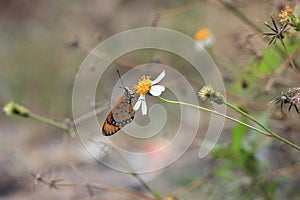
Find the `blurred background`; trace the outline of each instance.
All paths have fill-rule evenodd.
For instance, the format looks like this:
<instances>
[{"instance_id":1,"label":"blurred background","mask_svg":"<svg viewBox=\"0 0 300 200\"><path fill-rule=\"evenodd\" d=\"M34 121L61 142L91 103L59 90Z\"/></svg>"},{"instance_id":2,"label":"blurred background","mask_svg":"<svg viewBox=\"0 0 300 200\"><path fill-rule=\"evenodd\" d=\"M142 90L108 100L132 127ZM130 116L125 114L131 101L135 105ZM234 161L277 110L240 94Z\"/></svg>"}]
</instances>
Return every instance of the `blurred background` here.
<instances>
[{"instance_id":1,"label":"blurred background","mask_svg":"<svg viewBox=\"0 0 300 200\"><path fill-rule=\"evenodd\" d=\"M298 87L299 82L288 67L279 74L275 71L284 64L287 57L281 50L280 42L275 46L268 46L269 41L255 36L263 31L270 31L259 20L270 22L272 12L276 21L279 12L287 5L291 6L297 15L298 1L270 0L261 1L229 0L178 1L157 0L149 1L127 0L56 1L36 0L0 0L0 106L4 107L6 103L12 100L25 106L34 112L63 123L72 121L72 89L77 70L84 59L93 48L102 41L117 33L134 28L152 26L169 28L183 33L201 42L208 38L213 40L204 46L218 66L225 82L227 100L254 116L282 136L300 145L299 128L300 115L293 109L289 113L281 112L280 107L269 102L292 87ZM204 131L200 129L195 141L185 154L175 163L159 172L141 176L159 197L169 199L295 199L299 196L299 152L277 140L263 136L227 121L223 132L213 152L204 159L199 160L198 153ZM114 188L110 190L80 186L75 187L72 183L82 184L88 181L110 187L122 188L123 190L155 198L133 175L119 172L109 168L97 162L86 153L78 138L70 138L63 131L40 122L15 116L8 117L0 113L0 199L147 199L142 197L135 197L119 192ZM182 70L189 65L180 58L165 52L145 50L124 56L106 71L112 84L119 80L115 72L116 65L123 73L138 64L158 61ZM284 39L298 67L299 59L299 38L296 33ZM185 73L197 93L204 84L202 80L196 80L193 73ZM94 104L98 107L108 103L108 98L101 98ZM56 182L71 183L66 186L55 186ZM100 88L106 95L110 88ZM239 115L229 111L235 117L244 121ZM108 106L102 112L106 116L109 110ZM156 144L145 149L155 149Z\"/></svg>"}]
</instances>

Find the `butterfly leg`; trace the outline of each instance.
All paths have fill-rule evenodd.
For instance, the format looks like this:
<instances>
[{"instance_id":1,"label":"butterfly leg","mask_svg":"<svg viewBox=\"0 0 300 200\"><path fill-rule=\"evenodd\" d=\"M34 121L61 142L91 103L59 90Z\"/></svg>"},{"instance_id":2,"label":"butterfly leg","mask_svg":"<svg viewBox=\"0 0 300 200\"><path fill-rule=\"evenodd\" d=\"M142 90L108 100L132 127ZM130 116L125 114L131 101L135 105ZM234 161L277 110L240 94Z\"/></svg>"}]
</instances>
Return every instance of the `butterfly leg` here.
<instances>
[{"instance_id":1,"label":"butterfly leg","mask_svg":"<svg viewBox=\"0 0 300 200\"><path fill-rule=\"evenodd\" d=\"M295 104L291 103L289 107L288 111L290 111L292 106Z\"/></svg>"},{"instance_id":2,"label":"butterfly leg","mask_svg":"<svg viewBox=\"0 0 300 200\"><path fill-rule=\"evenodd\" d=\"M296 105L297 104L294 104L295 110L296 110L298 114L300 114L298 109Z\"/></svg>"}]
</instances>

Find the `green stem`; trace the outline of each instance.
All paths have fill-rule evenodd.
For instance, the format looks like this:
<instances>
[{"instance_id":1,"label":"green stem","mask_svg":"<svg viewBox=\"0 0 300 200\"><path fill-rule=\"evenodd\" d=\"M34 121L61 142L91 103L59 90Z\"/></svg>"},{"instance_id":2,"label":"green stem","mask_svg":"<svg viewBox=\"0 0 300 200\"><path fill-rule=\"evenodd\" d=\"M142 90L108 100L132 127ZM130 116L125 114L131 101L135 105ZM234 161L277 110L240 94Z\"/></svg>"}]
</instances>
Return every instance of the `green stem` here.
<instances>
[{"instance_id":1,"label":"green stem","mask_svg":"<svg viewBox=\"0 0 300 200\"><path fill-rule=\"evenodd\" d=\"M254 127L250 125L240 121L236 119L223 114L216 111L212 110L199 106L183 102L168 100L158 96L156 97L161 100L169 103L176 104L184 105L192 107L197 108L204 111L213 113L233 121L243 125L256 131L261 134L263 134L267 136L271 136L291 146L299 151L300 151L300 147L286 139L275 133L267 127L248 114L241 110L235 106L225 101L224 102L225 105L240 113L241 114L254 122L262 128L268 132L268 133L265 132Z\"/></svg>"},{"instance_id":2,"label":"green stem","mask_svg":"<svg viewBox=\"0 0 300 200\"><path fill-rule=\"evenodd\" d=\"M159 96L157 96L157 98L168 103L184 105L187 106L197 108L204 111L216 114L217 115L221 116L235 122L245 126L256 131L261 134L268 136L273 136L257 128L243 122L231 117L224 114L218 112L214 110L209 109L199 106L183 102L169 100L161 97Z\"/></svg>"},{"instance_id":3,"label":"green stem","mask_svg":"<svg viewBox=\"0 0 300 200\"><path fill-rule=\"evenodd\" d=\"M131 172L131 176L132 175L142 184L144 188L150 192L156 199L161 200L161 198L159 194L151 189L149 185L136 173L135 172Z\"/></svg>"},{"instance_id":4,"label":"green stem","mask_svg":"<svg viewBox=\"0 0 300 200\"><path fill-rule=\"evenodd\" d=\"M61 123L50 119L40 115L33 113L28 109L25 107L20 105L13 102L9 102L4 108L3 111L9 116L14 114L20 116L25 117L29 117L31 118L50 125L58 128L63 130L67 132L72 136L76 136L77 134L73 129ZM118 154L118 155L126 165L126 167L130 169L130 174L136 178L149 192L153 194L153 195L156 199L160 200L161 198L156 192L152 190L148 184L135 172L125 158L116 150Z\"/></svg>"},{"instance_id":5,"label":"green stem","mask_svg":"<svg viewBox=\"0 0 300 200\"><path fill-rule=\"evenodd\" d=\"M74 130L69 127L68 126L56 121L50 119L34 113L30 112L28 113L28 117L29 117L36 120L40 121L58 128L63 130L67 132L73 137L77 135L77 134Z\"/></svg>"},{"instance_id":6,"label":"green stem","mask_svg":"<svg viewBox=\"0 0 300 200\"><path fill-rule=\"evenodd\" d=\"M300 151L300 147L297 145L284 138L279 135L275 133L267 127L258 121L253 117L243 111L235 106L225 101L224 100L224 104L227 105L227 106L241 114L254 122L269 133L275 138L280 140L285 143Z\"/></svg>"},{"instance_id":7,"label":"green stem","mask_svg":"<svg viewBox=\"0 0 300 200\"><path fill-rule=\"evenodd\" d=\"M225 101L224 100L224 104L230 108L236 111L244 116L248 118L257 124L268 132L270 132L268 133L272 132L269 128L264 125L248 114L243 111L237 107Z\"/></svg>"}]
</instances>

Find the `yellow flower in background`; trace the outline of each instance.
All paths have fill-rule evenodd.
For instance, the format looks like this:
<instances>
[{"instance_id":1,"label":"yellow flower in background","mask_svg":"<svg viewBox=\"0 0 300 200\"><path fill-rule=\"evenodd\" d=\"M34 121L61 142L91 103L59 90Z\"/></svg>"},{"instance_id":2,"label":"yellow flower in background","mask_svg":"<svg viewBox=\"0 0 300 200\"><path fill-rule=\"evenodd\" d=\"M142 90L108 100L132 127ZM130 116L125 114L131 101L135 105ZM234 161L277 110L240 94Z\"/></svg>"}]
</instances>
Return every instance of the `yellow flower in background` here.
<instances>
[{"instance_id":1,"label":"yellow flower in background","mask_svg":"<svg viewBox=\"0 0 300 200\"><path fill-rule=\"evenodd\" d=\"M280 23L290 23L292 21L291 17L293 13L293 9L289 6L286 6L285 9L281 10L281 11L278 16L279 16L279 19Z\"/></svg>"},{"instance_id":2,"label":"yellow flower in background","mask_svg":"<svg viewBox=\"0 0 300 200\"><path fill-rule=\"evenodd\" d=\"M286 6L285 9L281 10L281 11L278 16L279 18L279 22L283 25L287 25L287 24L294 28L295 28L296 31L300 31L300 20L295 16L293 12L294 12L292 8L290 6Z\"/></svg>"},{"instance_id":3,"label":"yellow flower in background","mask_svg":"<svg viewBox=\"0 0 300 200\"><path fill-rule=\"evenodd\" d=\"M287 6L286 5L285 10L290 16L293 12L293 9L289 6Z\"/></svg>"},{"instance_id":4,"label":"yellow flower in background","mask_svg":"<svg viewBox=\"0 0 300 200\"><path fill-rule=\"evenodd\" d=\"M213 42L214 44L215 39L214 35L212 33L209 29L205 28L198 30L195 35L194 38L197 41L196 50L201 50L202 48L203 46L203 48L212 46Z\"/></svg>"},{"instance_id":5,"label":"yellow flower in background","mask_svg":"<svg viewBox=\"0 0 300 200\"><path fill-rule=\"evenodd\" d=\"M205 28L203 29L198 30L198 31L195 35L195 40L200 41L201 41L207 38L212 35L211 31L209 29Z\"/></svg>"}]
</instances>

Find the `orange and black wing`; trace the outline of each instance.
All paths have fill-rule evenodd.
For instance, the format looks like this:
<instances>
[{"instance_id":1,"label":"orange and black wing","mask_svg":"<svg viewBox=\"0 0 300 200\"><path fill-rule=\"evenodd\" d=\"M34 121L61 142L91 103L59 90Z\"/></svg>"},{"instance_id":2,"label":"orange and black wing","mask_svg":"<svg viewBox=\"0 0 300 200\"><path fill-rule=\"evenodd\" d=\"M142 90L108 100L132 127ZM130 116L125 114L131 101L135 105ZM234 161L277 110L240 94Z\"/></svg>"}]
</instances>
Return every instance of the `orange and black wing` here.
<instances>
[{"instance_id":1,"label":"orange and black wing","mask_svg":"<svg viewBox=\"0 0 300 200\"><path fill-rule=\"evenodd\" d=\"M104 123L102 130L103 135L107 136L111 136L112 135L118 131L123 127L133 121L135 112L134 113L132 102L128 100L125 96L122 96L115 105L112 110L107 117Z\"/></svg>"},{"instance_id":2,"label":"orange and black wing","mask_svg":"<svg viewBox=\"0 0 300 200\"><path fill-rule=\"evenodd\" d=\"M113 116L112 112L110 112L105 121L103 125L102 130L103 135L107 136L111 136L112 135L121 129L121 127L113 125L112 126L111 120L112 122L112 116Z\"/></svg>"}]
</instances>

